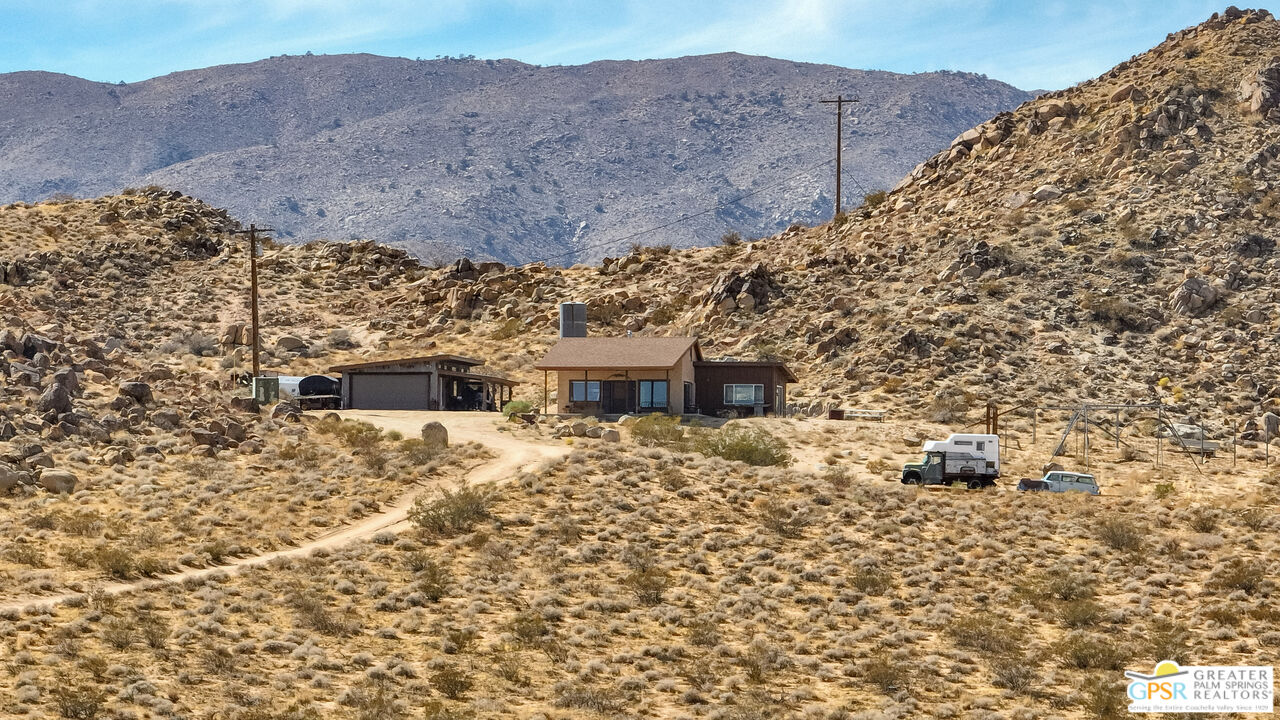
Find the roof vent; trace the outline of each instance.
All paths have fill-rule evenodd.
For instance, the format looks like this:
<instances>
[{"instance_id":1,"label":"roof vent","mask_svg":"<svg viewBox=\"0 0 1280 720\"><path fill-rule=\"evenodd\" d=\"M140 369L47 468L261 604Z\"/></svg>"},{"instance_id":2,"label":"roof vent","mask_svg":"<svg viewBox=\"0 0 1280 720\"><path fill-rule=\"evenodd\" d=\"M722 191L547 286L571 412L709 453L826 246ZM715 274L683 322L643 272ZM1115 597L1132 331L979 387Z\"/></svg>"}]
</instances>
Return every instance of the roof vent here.
<instances>
[{"instance_id":1,"label":"roof vent","mask_svg":"<svg viewBox=\"0 0 1280 720\"><path fill-rule=\"evenodd\" d=\"M560 311L560 338L587 337L586 317L587 313L587 304L579 302L564 302L559 305Z\"/></svg>"}]
</instances>

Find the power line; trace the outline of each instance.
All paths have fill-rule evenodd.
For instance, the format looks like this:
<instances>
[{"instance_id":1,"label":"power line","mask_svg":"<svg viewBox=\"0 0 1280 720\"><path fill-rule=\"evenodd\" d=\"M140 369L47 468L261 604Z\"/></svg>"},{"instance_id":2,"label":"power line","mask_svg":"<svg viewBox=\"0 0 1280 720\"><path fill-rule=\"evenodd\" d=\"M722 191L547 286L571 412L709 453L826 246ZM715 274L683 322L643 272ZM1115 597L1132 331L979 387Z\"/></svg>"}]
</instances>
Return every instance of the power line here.
<instances>
[{"instance_id":1,"label":"power line","mask_svg":"<svg viewBox=\"0 0 1280 720\"><path fill-rule=\"evenodd\" d=\"M835 104L837 111L835 158L836 170L834 215L839 216L842 210L841 167L842 143L842 127L843 107L844 103L857 103L861 101L856 97L847 99L839 94L835 100L820 100L820 104Z\"/></svg>"},{"instance_id":2,"label":"power line","mask_svg":"<svg viewBox=\"0 0 1280 720\"><path fill-rule=\"evenodd\" d=\"M737 203L747 198L769 189L779 186L822 167L833 163L837 160L832 158L801 170L776 182L760 187L731 199L665 223L618 238L590 244L566 253L545 257L530 262L549 262L571 257L602 247L623 243L641 236L667 228Z\"/></svg>"}]
</instances>

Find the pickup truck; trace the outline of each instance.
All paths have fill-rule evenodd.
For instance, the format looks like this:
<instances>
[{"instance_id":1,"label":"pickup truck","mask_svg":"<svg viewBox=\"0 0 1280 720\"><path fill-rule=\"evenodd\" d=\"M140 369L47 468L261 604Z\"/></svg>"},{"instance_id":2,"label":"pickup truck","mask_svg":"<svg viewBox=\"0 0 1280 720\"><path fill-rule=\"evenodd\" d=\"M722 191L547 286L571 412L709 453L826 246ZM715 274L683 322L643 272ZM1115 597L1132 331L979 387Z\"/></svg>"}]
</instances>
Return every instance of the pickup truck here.
<instances>
[{"instance_id":1,"label":"pickup truck","mask_svg":"<svg viewBox=\"0 0 1280 720\"><path fill-rule=\"evenodd\" d=\"M1025 491L1068 492L1083 492L1093 495L1100 495L1100 490L1094 477L1089 474L1064 471L1050 471L1040 481L1024 478L1020 480L1016 490Z\"/></svg>"}]
</instances>

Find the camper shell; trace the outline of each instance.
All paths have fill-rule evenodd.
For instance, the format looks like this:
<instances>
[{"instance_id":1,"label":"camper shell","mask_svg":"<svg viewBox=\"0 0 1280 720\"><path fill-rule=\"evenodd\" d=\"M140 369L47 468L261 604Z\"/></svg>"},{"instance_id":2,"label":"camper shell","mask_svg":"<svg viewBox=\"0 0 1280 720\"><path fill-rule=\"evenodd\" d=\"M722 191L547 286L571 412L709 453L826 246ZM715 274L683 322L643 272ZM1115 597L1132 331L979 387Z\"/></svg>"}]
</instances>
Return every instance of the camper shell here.
<instances>
[{"instance_id":1,"label":"camper shell","mask_svg":"<svg viewBox=\"0 0 1280 720\"><path fill-rule=\"evenodd\" d=\"M1000 473L1000 449L998 436L987 434L952 434L944 441L925 441L923 448L925 456L922 462L905 464L901 480L905 484L938 485L950 486L958 482L974 489L993 486Z\"/></svg>"}]
</instances>

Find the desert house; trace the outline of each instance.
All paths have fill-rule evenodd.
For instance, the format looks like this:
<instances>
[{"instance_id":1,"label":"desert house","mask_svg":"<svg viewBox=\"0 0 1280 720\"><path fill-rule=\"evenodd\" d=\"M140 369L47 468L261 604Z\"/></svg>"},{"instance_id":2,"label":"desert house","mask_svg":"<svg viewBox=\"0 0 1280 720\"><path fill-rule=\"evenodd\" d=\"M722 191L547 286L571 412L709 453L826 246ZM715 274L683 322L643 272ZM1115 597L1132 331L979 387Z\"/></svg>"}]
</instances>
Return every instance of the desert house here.
<instances>
[{"instance_id":1,"label":"desert house","mask_svg":"<svg viewBox=\"0 0 1280 720\"><path fill-rule=\"evenodd\" d=\"M483 372L484 360L448 354L378 360L333 366L331 372L341 373L341 391L342 407L348 409L416 410L468 410L497 411L510 399L516 381Z\"/></svg>"},{"instance_id":2,"label":"desert house","mask_svg":"<svg viewBox=\"0 0 1280 720\"><path fill-rule=\"evenodd\" d=\"M705 414L773 414L785 408L785 385L797 379L782 362L705 361L695 337L562 337L534 367L544 371L544 408L559 414L616 415L628 413ZM556 372L556 405L550 406L550 372Z\"/></svg>"}]
</instances>

